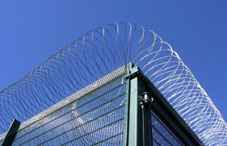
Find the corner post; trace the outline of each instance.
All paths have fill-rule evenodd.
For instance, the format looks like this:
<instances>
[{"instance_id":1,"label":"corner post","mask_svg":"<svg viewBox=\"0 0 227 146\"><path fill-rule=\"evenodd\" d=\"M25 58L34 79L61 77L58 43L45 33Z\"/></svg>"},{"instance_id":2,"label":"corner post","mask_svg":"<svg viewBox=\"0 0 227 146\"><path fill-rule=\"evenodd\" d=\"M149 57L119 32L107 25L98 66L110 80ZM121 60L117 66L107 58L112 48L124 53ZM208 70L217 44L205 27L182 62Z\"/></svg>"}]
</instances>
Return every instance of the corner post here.
<instances>
[{"instance_id":1,"label":"corner post","mask_svg":"<svg viewBox=\"0 0 227 146\"><path fill-rule=\"evenodd\" d=\"M127 127L125 127L125 132L127 132L126 136L124 136L124 146L140 146L144 145L143 142L143 132L142 113L142 109L140 105L140 104L142 100L141 96L145 91L145 89L142 82L139 78L140 73L139 68L138 68L131 63L127 65L127 76L125 77L126 81L126 86L127 112L126 111L127 117Z\"/></svg>"}]
</instances>

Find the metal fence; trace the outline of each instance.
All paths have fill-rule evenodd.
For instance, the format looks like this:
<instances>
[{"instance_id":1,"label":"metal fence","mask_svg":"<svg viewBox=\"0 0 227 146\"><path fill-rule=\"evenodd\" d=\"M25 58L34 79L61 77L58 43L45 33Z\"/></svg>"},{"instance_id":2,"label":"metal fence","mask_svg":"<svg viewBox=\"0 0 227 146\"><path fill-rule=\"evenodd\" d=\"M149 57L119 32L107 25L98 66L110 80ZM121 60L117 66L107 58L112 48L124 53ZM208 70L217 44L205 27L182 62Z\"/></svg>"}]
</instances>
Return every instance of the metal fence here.
<instances>
[{"instance_id":1,"label":"metal fence","mask_svg":"<svg viewBox=\"0 0 227 146\"><path fill-rule=\"evenodd\" d=\"M183 145L179 139L177 137L160 119L154 112L151 112L152 126L152 136L153 146L183 146Z\"/></svg>"},{"instance_id":2,"label":"metal fence","mask_svg":"<svg viewBox=\"0 0 227 146\"><path fill-rule=\"evenodd\" d=\"M128 103L128 119L126 138L126 145L131 146L182 146L186 145L195 146L203 146L203 143L185 122L177 113L169 103L158 90L149 80L142 72L138 67L132 64L128 64L127 71L126 80L127 78L126 87L127 87L126 94L127 92L129 102Z\"/></svg>"},{"instance_id":3,"label":"metal fence","mask_svg":"<svg viewBox=\"0 0 227 146\"><path fill-rule=\"evenodd\" d=\"M181 146L190 144L191 145L203 145L202 143L198 143L197 139L193 139L193 136L197 138L195 134L191 132L189 127L184 126L185 123L178 119L177 114L168 103L155 88L149 85L151 84L137 67L130 63L127 67L128 68L122 67L61 101L37 115L22 123L13 142L12 146L35 146L57 145L78 146L90 146L94 145L103 146L109 145L116 146L122 145L127 146ZM155 102L149 102L149 109L141 103L145 103L142 96L145 90L154 101ZM0 138L0 142L2 142L4 137L7 133L3 133ZM166 112L168 116L173 116L172 118L164 117ZM180 127L174 127L173 122ZM183 131L183 135L179 134ZM175 118L178 120L172 121Z\"/></svg>"},{"instance_id":4,"label":"metal fence","mask_svg":"<svg viewBox=\"0 0 227 146\"><path fill-rule=\"evenodd\" d=\"M123 141L123 137L125 106L125 83L121 81L125 73L124 68L120 68L120 69L113 73L108 75L102 79L98 81L67 98L63 100L57 104L22 124L12 145L19 146L32 145L82 145L122 145Z\"/></svg>"},{"instance_id":5,"label":"metal fence","mask_svg":"<svg viewBox=\"0 0 227 146\"><path fill-rule=\"evenodd\" d=\"M7 129L14 118L23 123L20 127L19 131L24 127L29 125L38 119L42 119L44 115L48 115L47 113L39 114L41 112L47 108L53 106L61 100L77 92L77 98L80 90L117 69L132 62L141 69L148 79L147 81L151 82L184 120L187 124L198 136L206 145L227 145L227 125L222 116L205 91L201 86L190 70L183 62L179 56L168 43L163 40L159 35L151 30L145 28L141 25L123 22L107 25L90 31L83 35L75 41L52 56L22 78L13 84L0 91L0 142L5 137ZM139 101L137 94L134 99L135 109L131 109L130 114L140 109L136 106ZM133 96L126 91L126 99ZM57 109L51 109L49 114ZM95 89L91 88L88 93ZM131 86L137 87L132 84L127 86ZM127 134L124 139L128 139ZM42 117L34 116L37 114ZM126 128L127 130L127 123L125 123ZM134 120L135 123L140 122ZM126 108L126 114L128 109Z\"/></svg>"}]
</instances>

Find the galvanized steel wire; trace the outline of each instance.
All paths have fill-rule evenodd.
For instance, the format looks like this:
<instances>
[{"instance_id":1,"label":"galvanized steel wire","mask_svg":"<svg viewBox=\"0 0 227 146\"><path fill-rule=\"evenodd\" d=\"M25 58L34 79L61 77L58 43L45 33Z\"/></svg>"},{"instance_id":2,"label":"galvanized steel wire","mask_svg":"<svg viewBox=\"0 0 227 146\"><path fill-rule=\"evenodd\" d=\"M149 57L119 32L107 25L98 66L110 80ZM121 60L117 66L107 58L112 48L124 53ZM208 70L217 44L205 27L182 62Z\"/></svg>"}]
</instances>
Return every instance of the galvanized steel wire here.
<instances>
[{"instance_id":1,"label":"galvanized steel wire","mask_svg":"<svg viewBox=\"0 0 227 146\"><path fill-rule=\"evenodd\" d=\"M17 82L0 92L0 132L6 131L13 118L24 121L75 92L122 66L132 62L139 67L150 80L159 90L192 129L206 145L227 145L227 125L220 113L204 90L191 72L189 68L184 64L182 60L169 44L162 40L161 37L151 30L147 30L143 26L129 23L116 23L95 29L87 33L48 59Z\"/></svg>"}]
</instances>

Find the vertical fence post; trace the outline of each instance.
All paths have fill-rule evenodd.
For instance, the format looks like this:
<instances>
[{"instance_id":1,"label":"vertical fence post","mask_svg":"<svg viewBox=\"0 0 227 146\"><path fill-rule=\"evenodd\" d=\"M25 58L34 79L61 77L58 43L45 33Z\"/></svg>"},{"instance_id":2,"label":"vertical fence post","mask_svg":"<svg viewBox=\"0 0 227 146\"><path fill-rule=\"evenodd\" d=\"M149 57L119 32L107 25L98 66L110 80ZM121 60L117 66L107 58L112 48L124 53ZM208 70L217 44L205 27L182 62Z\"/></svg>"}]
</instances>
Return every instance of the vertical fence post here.
<instances>
[{"instance_id":1,"label":"vertical fence post","mask_svg":"<svg viewBox=\"0 0 227 146\"><path fill-rule=\"evenodd\" d=\"M13 143L15 137L16 137L17 132L18 128L19 130L20 122L15 119L14 119L5 137L1 146L11 146Z\"/></svg>"},{"instance_id":2,"label":"vertical fence post","mask_svg":"<svg viewBox=\"0 0 227 146\"><path fill-rule=\"evenodd\" d=\"M142 100L142 94L144 93L145 89L138 75L139 75L139 68L138 68L131 63L127 65L126 87L126 97L127 101L126 106L126 114L125 118L128 118L124 121L128 120L127 121L125 125L125 129L124 132L128 132L124 134L124 146L142 146L143 144L143 136L144 138L143 131L143 126L144 124L142 122L142 109L140 105L140 104Z\"/></svg>"},{"instance_id":3,"label":"vertical fence post","mask_svg":"<svg viewBox=\"0 0 227 146\"><path fill-rule=\"evenodd\" d=\"M128 140L129 124L129 111L130 95L130 82L129 78L124 78L127 80L125 80L126 84L126 91L125 104L125 108L124 123L124 127L123 142L123 146L128 146ZM126 77L128 77L130 74L130 69L132 65L133 64L128 64L126 67L126 73L127 71Z\"/></svg>"}]
</instances>

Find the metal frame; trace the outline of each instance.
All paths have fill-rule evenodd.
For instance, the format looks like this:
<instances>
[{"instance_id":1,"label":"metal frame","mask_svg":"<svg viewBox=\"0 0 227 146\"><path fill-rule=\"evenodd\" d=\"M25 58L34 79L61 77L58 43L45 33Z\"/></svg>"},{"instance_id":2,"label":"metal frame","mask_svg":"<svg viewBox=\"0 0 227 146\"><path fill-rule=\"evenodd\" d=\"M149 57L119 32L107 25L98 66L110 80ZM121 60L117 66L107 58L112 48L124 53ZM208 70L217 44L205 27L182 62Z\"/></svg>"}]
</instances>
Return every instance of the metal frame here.
<instances>
[{"instance_id":1,"label":"metal frame","mask_svg":"<svg viewBox=\"0 0 227 146\"><path fill-rule=\"evenodd\" d=\"M153 145L151 128L152 130L151 119L151 109L167 126L177 137L184 145L194 146L204 146L203 142L197 137L197 136L185 122L156 88L142 72L138 67L131 63L127 65L127 76L125 77L126 83L126 106L124 138L124 146L151 146Z\"/></svg>"},{"instance_id":2,"label":"metal frame","mask_svg":"<svg viewBox=\"0 0 227 146\"><path fill-rule=\"evenodd\" d=\"M6 134L1 146L11 146L13 142L15 137L16 137L17 133L18 128L19 130L20 122L15 119L12 121L12 122L10 127L7 133L8 134Z\"/></svg>"}]
</instances>

